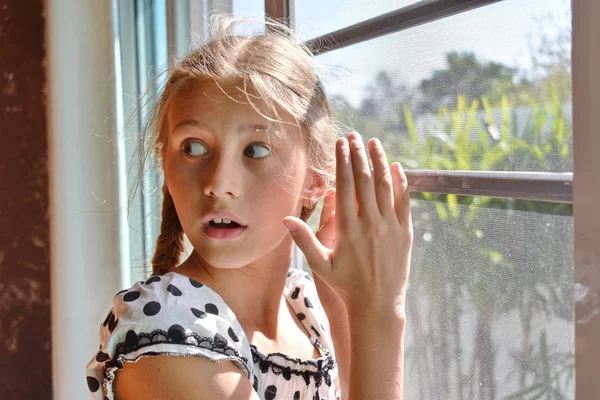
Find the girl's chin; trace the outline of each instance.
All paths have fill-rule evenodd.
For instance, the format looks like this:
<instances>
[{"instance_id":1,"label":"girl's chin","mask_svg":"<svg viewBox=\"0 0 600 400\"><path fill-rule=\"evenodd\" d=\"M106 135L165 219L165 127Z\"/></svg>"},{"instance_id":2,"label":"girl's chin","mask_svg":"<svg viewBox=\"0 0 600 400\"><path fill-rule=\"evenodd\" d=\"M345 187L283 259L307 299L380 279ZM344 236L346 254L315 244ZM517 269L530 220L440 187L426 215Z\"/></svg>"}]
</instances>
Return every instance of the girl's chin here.
<instances>
[{"instance_id":1,"label":"girl's chin","mask_svg":"<svg viewBox=\"0 0 600 400\"><path fill-rule=\"evenodd\" d=\"M231 253L231 249L227 250L215 251L208 251L201 249L200 251L196 250L197 255L203 260L203 262L209 265L213 268L224 269L235 269L240 268L248 264L251 260L244 260L239 258L235 256Z\"/></svg>"}]
</instances>

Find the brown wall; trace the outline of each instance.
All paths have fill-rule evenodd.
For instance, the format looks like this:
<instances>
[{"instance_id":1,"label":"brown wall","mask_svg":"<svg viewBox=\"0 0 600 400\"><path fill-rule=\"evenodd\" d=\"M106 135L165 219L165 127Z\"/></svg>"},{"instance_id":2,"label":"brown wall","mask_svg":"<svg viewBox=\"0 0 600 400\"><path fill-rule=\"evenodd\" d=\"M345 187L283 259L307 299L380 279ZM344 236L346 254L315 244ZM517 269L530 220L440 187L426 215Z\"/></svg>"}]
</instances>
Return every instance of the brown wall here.
<instances>
[{"instance_id":1,"label":"brown wall","mask_svg":"<svg viewBox=\"0 0 600 400\"><path fill-rule=\"evenodd\" d=\"M52 397L50 304L48 193L47 157L48 153L45 96L45 63L43 0L0 0L0 237L0 396L3 400L22 399L44 399Z\"/></svg>"}]
</instances>

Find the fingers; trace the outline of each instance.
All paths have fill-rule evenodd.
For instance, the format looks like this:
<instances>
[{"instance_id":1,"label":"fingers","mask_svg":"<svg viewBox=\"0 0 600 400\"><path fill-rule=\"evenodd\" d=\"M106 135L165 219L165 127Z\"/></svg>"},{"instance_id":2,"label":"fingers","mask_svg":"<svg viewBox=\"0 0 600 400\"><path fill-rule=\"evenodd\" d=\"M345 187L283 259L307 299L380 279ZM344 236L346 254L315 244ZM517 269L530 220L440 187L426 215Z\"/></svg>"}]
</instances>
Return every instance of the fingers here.
<instances>
[{"instance_id":1,"label":"fingers","mask_svg":"<svg viewBox=\"0 0 600 400\"><path fill-rule=\"evenodd\" d=\"M321 271L329 265L328 261L330 250L324 246L320 242L313 233L308 225L303 221L295 217L285 217L283 222L289 230L293 240L305 256L309 266L317 271Z\"/></svg>"},{"instance_id":2,"label":"fingers","mask_svg":"<svg viewBox=\"0 0 600 400\"><path fill-rule=\"evenodd\" d=\"M352 170L352 164L349 146L347 138L343 137L336 142L336 197L335 204L337 215L337 224L339 228L347 226L353 222L357 218L356 207L356 195L354 181L354 176Z\"/></svg>"},{"instance_id":3,"label":"fingers","mask_svg":"<svg viewBox=\"0 0 600 400\"><path fill-rule=\"evenodd\" d=\"M369 150L370 156L373 166L373 177L377 202L381 215L386 216L394 212L394 199L392 178L386 155L380 141L377 139L372 139L367 142Z\"/></svg>"},{"instance_id":4,"label":"fingers","mask_svg":"<svg viewBox=\"0 0 600 400\"><path fill-rule=\"evenodd\" d=\"M373 178L364 146L361 138L358 134L353 132L347 136L350 143L351 151L351 158L356 192L359 210L359 215L375 216L375 210L377 204L373 187Z\"/></svg>"},{"instance_id":5,"label":"fingers","mask_svg":"<svg viewBox=\"0 0 600 400\"><path fill-rule=\"evenodd\" d=\"M323 207L321 211L319 226L319 230L326 222L331 214L335 209L336 196L336 192L335 188L330 188L327 193L324 199Z\"/></svg>"},{"instance_id":6,"label":"fingers","mask_svg":"<svg viewBox=\"0 0 600 400\"><path fill-rule=\"evenodd\" d=\"M408 182L404 171L399 163L394 163L392 166L392 177L394 192L394 207L399 223L407 227L412 227L410 203L410 198L408 188Z\"/></svg>"},{"instance_id":7,"label":"fingers","mask_svg":"<svg viewBox=\"0 0 600 400\"><path fill-rule=\"evenodd\" d=\"M319 240L322 245L328 248L333 250L335 246L335 210L329 216L328 220L324 223L316 234L317 239Z\"/></svg>"}]
</instances>

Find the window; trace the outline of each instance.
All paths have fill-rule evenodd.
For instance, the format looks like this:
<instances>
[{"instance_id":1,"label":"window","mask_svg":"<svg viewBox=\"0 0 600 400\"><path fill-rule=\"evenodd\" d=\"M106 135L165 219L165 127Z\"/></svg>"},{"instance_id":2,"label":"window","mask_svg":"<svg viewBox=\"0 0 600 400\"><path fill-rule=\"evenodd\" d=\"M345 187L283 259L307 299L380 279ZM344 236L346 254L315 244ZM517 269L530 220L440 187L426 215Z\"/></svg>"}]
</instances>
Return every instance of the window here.
<instances>
[{"instance_id":1,"label":"window","mask_svg":"<svg viewBox=\"0 0 600 400\"><path fill-rule=\"evenodd\" d=\"M321 76L339 119L366 137L380 137L391 161L401 161L408 173L412 195L415 235L406 348L406 398L435 399L575 399L575 301L586 288L577 280L573 262L578 245L574 238L572 181L574 152L573 131L574 121L571 73L571 2L567 0L531 0L343 1L339 0L305 1L136 1L134 6L121 6L121 12L137 22L137 31L122 24L121 46L133 46L132 54L123 53L123 80L135 76L129 94L139 95L154 72L166 65L169 54L180 54L188 46L188 29L196 39L207 40L204 15L211 10L261 18L266 10L287 18L299 34L314 49ZM145 274L158 225L157 177L147 176L130 215L132 276ZM297 263L300 267L304 257L297 251ZM309 223L316 227L318 210Z\"/></svg>"}]
</instances>

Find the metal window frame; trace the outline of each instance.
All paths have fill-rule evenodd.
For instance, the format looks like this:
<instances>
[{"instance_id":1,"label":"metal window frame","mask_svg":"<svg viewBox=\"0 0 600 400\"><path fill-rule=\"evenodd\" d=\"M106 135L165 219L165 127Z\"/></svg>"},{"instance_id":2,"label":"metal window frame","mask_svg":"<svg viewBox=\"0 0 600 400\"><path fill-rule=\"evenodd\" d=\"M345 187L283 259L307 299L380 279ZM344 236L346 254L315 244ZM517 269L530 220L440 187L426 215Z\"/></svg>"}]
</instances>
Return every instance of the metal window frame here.
<instances>
[{"instance_id":1,"label":"metal window frame","mask_svg":"<svg viewBox=\"0 0 600 400\"><path fill-rule=\"evenodd\" d=\"M452 194L468 196L481 196L562 203L572 203L572 173L515 172L477 171L444 171L422 170L407 170L408 187L410 192L427 192L443 194Z\"/></svg>"},{"instance_id":2,"label":"metal window frame","mask_svg":"<svg viewBox=\"0 0 600 400\"><path fill-rule=\"evenodd\" d=\"M280 20L287 24L288 26L292 26L293 22L293 8L294 0L265 0L265 15L271 18Z\"/></svg>"},{"instance_id":3,"label":"metal window frame","mask_svg":"<svg viewBox=\"0 0 600 400\"><path fill-rule=\"evenodd\" d=\"M189 38L190 24L190 5L188 1L166 0L167 18L167 39L168 43L167 48L168 57L170 60L174 57L180 57L184 55L188 48L190 37Z\"/></svg>"},{"instance_id":4,"label":"metal window frame","mask_svg":"<svg viewBox=\"0 0 600 400\"><path fill-rule=\"evenodd\" d=\"M305 44L310 48L314 55L317 55L352 45L433 21L480 7L501 1L503 0L423 0L410 5L346 27L306 41Z\"/></svg>"}]
</instances>

